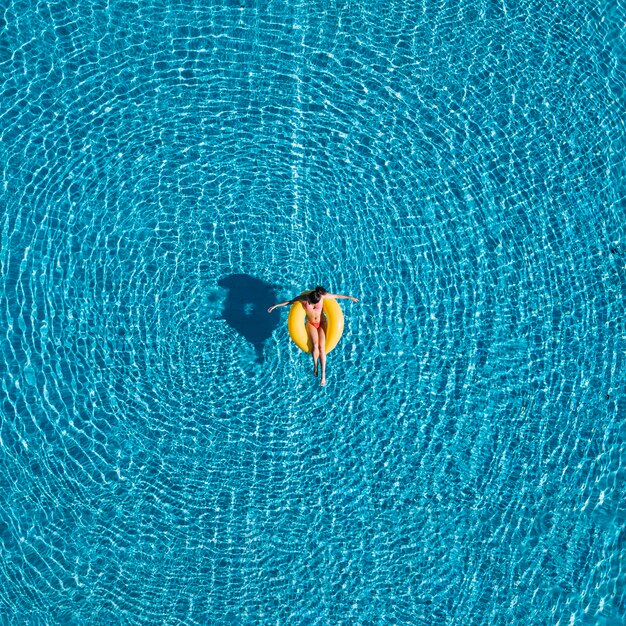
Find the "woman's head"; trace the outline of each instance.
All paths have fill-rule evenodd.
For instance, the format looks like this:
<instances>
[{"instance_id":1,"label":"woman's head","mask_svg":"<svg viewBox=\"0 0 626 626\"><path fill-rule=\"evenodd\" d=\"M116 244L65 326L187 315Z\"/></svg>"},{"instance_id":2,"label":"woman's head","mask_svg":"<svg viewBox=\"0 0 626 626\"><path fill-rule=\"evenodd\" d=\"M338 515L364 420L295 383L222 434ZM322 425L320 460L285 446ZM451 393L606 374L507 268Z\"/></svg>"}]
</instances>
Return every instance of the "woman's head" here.
<instances>
[{"instance_id":1,"label":"woman's head","mask_svg":"<svg viewBox=\"0 0 626 626\"><path fill-rule=\"evenodd\" d=\"M316 286L315 289L308 293L308 297L310 304L317 304L320 300L327 292L324 288L320 286Z\"/></svg>"}]
</instances>

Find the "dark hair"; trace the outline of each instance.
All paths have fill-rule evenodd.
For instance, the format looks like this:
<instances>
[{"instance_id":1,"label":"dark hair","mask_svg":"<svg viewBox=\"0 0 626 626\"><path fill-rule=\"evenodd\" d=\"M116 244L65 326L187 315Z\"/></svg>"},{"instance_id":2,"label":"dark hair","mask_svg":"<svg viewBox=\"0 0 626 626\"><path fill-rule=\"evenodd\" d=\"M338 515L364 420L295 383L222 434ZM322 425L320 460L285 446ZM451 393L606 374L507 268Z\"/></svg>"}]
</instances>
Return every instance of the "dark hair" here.
<instances>
[{"instance_id":1,"label":"dark hair","mask_svg":"<svg viewBox=\"0 0 626 626\"><path fill-rule=\"evenodd\" d=\"M315 289L308 294L308 299L311 304L315 304L319 302L322 296L328 292L324 288L320 286L316 286Z\"/></svg>"}]
</instances>

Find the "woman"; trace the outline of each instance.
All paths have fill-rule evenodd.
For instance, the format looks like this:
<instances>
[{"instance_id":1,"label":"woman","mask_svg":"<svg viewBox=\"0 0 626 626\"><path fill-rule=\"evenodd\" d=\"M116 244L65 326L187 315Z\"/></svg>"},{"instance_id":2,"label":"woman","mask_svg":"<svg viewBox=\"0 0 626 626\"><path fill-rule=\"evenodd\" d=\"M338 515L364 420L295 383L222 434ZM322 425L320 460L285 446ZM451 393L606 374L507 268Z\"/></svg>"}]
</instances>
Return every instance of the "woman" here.
<instances>
[{"instance_id":1,"label":"woman","mask_svg":"<svg viewBox=\"0 0 626 626\"><path fill-rule=\"evenodd\" d=\"M323 302L325 298L344 299L348 299L354 302L358 302L357 298L350 296L335 294L329 294L324 288L317 286L314 290L298 296L292 300L276 304L269 308L267 312L271 313L275 308L283 306L291 305L297 302L301 302L305 308L306 314L306 325L313 347L312 352L314 363L314 375L317 376L318 370L318 359L321 363L322 372L320 383L323 387L326 383L325 371L326 369L326 362L325 343L327 328L327 322L323 312Z\"/></svg>"}]
</instances>

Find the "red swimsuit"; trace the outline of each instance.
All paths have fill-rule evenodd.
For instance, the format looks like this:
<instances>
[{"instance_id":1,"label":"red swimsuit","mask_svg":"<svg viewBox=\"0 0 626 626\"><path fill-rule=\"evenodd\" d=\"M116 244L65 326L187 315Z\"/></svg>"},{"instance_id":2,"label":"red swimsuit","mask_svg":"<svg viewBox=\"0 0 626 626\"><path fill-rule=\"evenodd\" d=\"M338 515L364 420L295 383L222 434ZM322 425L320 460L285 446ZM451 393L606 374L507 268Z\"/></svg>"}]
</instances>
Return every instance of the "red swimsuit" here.
<instances>
[{"instance_id":1,"label":"red swimsuit","mask_svg":"<svg viewBox=\"0 0 626 626\"><path fill-rule=\"evenodd\" d=\"M321 300L317 304L313 305L307 302L304 304L306 311L311 313L319 311L321 312L323 306ZM321 318L319 322L314 322L307 318L307 323L317 329L321 326Z\"/></svg>"}]
</instances>

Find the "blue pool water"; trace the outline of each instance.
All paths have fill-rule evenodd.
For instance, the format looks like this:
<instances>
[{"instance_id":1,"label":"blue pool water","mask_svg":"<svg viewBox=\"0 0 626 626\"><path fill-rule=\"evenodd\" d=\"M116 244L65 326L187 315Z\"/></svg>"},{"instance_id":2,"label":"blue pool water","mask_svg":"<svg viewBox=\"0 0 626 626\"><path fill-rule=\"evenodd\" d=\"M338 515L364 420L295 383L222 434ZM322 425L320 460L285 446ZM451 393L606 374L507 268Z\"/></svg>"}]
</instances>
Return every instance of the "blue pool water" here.
<instances>
[{"instance_id":1,"label":"blue pool water","mask_svg":"<svg viewBox=\"0 0 626 626\"><path fill-rule=\"evenodd\" d=\"M506 0L256 2L252 0L8 1L0 13L1 318L0 533L0 624L551 625L626 624L626 402L624 296L626 290L624 5L618 2ZM316 284L359 297L360 303L343 302L347 329L328 361L328 387L320 388L309 361L288 339L285 308L268 315L266 307Z\"/></svg>"}]
</instances>

